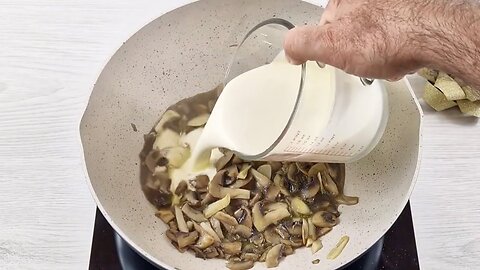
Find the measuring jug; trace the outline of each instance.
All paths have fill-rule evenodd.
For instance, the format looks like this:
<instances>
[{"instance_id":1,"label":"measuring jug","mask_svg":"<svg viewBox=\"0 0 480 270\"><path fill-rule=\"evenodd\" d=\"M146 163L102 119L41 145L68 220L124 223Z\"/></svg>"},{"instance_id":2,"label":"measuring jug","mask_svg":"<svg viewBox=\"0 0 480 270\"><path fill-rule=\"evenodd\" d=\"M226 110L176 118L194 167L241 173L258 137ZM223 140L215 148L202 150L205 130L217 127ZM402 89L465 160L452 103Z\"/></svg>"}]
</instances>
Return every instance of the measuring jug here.
<instances>
[{"instance_id":1,"label":"measuring jug","mask_svg":"<svg viewBox=\"0 0 480 270\"><path fill-rule=\"evenodd\" d=\"M301 161L312 162L332 162L345 163L355 161L367 155L379 142L385 128L388 116L388 104L387 95L383 82L376 80L362 79L348 74L331 66L326 66L316 62L307 62L299 68L298 83L295 103L290 112L282 115L288 115L283 129L269 146L256 153L248 152L242 152L241 148L230 148L244 159L251 160ZM282 46L285 33L295 25L283 19L275 18L263 22L253 28L246 36L239 45L226 76L226 84L241 74L263 65L278 62L286 62ZM262 132L260 129L251 132Z\"/></svg>"}]
</instances>

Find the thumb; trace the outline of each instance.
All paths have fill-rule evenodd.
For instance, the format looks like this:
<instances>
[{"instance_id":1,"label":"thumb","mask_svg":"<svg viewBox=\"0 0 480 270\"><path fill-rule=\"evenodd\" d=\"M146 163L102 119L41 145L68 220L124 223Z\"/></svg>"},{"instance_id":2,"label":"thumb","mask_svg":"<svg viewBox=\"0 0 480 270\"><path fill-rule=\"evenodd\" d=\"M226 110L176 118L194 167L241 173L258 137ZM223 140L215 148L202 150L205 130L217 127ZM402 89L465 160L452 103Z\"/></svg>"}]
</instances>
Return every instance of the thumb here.
<instances>
[{"instance_id":1,"label":"thumb","mask_svg":"<svg viewBox=\"0 0 480 270\"><path fill-rule=\"evenodd\" d=\"M284 41L284 48L286 56L290 63L295 64L301 64L309 60L314 61L318 61L327 64L337 66L341 66L340 59L338 59L338 43L342 41L341 36L341 32L337 30L334 24L328 24L320 26L302 26L291 29L287 34Z\"/></svg>"}]
</instances>

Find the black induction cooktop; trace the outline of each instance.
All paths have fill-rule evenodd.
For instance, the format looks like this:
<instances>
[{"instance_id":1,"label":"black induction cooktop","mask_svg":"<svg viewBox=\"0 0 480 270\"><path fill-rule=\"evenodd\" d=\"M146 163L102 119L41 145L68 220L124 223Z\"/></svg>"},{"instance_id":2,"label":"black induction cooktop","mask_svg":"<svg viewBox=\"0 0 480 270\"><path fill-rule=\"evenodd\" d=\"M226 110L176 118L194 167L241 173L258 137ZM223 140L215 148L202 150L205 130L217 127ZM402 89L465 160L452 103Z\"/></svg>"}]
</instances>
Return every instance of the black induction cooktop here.
<instances>
[{"instance_id":1,"label":"black induction cooktop","mask_svg":"<svg viewBox=\"0 0 480 270\"><path fill-rule=\"evenodd\" d=\"M418 259L410 207L408 203L405 208L397 220L385 235L373 246L361 256L342 269L347 270L415 270L420 269ZM158 270L163 268L154 266L140 256L115 232L102 215L97 209L90 261L90 270Z\"/></svg>"}]
</instances>

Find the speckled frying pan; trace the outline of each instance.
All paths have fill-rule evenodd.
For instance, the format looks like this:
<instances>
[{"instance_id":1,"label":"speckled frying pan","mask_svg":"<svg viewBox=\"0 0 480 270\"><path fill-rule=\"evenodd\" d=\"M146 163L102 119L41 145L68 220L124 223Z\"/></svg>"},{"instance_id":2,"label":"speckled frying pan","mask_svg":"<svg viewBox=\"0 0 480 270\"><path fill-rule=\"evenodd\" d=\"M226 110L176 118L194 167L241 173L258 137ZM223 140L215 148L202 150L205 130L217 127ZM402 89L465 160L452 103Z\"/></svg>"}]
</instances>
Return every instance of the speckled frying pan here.
<instances>
[{"instance_id":1,"label":"speckled frying pan","mask_svg":"<svg viewBox=\"0 0 480 270\"><path fill-rule=\"evenodd\" d=\"M143 134L148 132L166 108L181 99L202 91L210 90L220 82L225 74L226 66L234 51L231 45L241 39L248 29L264 20L275 16L286 19L298 25L318 21L323 9L304 2L287 0L231 0L202 0L169 12L144 27L121 46L105 67L95 85L80 128L86 166L93 195L100 209L112 226L130 245L151 262L169 269L195 270L200 269L225 269L224 260L202 260L189 253L180 254L164 237L165 226L154 214L154 207L147 202L140 187L139 176L139 155L143 142ZM419 164L422 114L406 80L387 84L390 103L389 122L381 142L369 156L356 163L346 165L346 193L360 197L360 203L354 207L341 206L341 222L332 232L323 238L324 248L313 256L309 249L301 249L281 261L279 269L336 269L355 259L376 242L392 225L406 204L415 182ZM350 241L341 255L336 260L327 260L326 255L343 234L350 236ZM263 269L265 264L257 263L254 269ZM314 266L311 261L318 258L321 262Z\"/></svg>"}]
</instances>

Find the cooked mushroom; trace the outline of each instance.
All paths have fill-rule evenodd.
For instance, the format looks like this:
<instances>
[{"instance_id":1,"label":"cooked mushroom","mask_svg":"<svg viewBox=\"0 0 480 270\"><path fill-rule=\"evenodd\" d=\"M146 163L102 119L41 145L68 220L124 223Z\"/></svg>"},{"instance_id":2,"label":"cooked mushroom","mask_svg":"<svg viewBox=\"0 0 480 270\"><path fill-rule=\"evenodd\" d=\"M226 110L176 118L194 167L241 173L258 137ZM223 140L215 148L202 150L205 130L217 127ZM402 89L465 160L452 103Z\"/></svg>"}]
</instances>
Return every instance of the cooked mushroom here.
<instances>
[{"instance_id":1,"label":"cooked mushroom","mask_svg":"<svg viewBox=\"0 0 480 270\"><path fill-rule=\"evenodd\" d=\"M253 178L252 174L248 174L248 176L243 179L238 179L229 187L232 188L239 188L244 187L248 184L250 183Z\"/></svg>"},{"instance_id":2,"label":"cooked mushroom","mask_svg":"<svg viewBox=\"0 0 480 270\"><path fill-rule=\"evenodd\" d=\"M179 195L179 196L183 194L187 189L188 187L187 183L185 181L181 181L177 186L174 192L174 194Z\"/></svg>"},{"instance_id":3,"label":"cooked mushroom","mask_svg":"<svg viewBox=\"0 0 480 270\"><path fill-rule=\"evenodd\" d=\"M230 203L230 195L227 193L223 198L209 205L208 204L204 210L203 210L205 217L209 218L215 214L216 213L228 206Z\"/></svg>"},{"instance_id":4,"label":"cooked mushroom","mask_svg":"<svg viewBox=\"0 0 480 270\"><path fill-rule=\"evenodd\" d=\"M306 220L308 221L308 225L309 239L312 239L310 240L315 241L317 238L316 230L315 225L314 225L311 217Z\"/></svg>"},{"instance_id":5,"label":"cooked mushroom","mask_svg":"<svg viewBox=\"0 0 480 270\"><path fill-rule=\"evenodd\" d=\"M194 223L194 227L196 231L200 234L199 238L195 245L195 247L199 248L200 249L205 249L214 244L215 240L214 238L199 225L196 223Z\"/></svg>"},{"instance_id":6,"label":"cooked mushroom","mask_svg":"<svg viewBox=\"0 0 480 270\"><path fill-rule=\"evenodd\" d=\"M307 178L307 180L309 182L304 183L300 194L303 199L306 199L314 197L319 191L320 189L320 181L316 178L318 177L311 177Z\"/></svg>"},{"instance_id":7,"label":"cooked mushroom","mask_svg":"<svg viewBox=\"0 0 480 270\"><path fill-rule=\"evenodd\" d=\"M277 234L283 239L288 239L290 238L290 234L289 234L287 229L286 228L283 224L278 224L274 229Z\"/></svg>"},{"instance_id":8,"label":"cooked mushroom","mask_svg":"<svg viewBox=\"0 0 480 270\"><path fill-rule=\"evenodd\" d=\"M323 163L317 163L311 167L308 172L308 177L314 177L318 175L318 173L320 173L326 170L327 169L325 164Z\"/></svg>"},{"instance_id":9,"label":"cooked mushroom","mask_svg":"<svg viewBox=\"0 0 480 270\"><path fill-rule=\"evenodd\" d=\"M195 243L198 238L198 232L196 231L194 231L189 233L179 232L175 235L176 237L179 248L184 248Z\"/></svg>"},{"instance_id":10,"label":"cooked mushroom","mask_svg":"<svg viewBox=\"0 0 480 270\"><path fill-rule=\"evenodd\" d=\"M214 258L218 256L219 254L217 250L214 246L211 246L207 248L204 251L204 252L206 256L206 258Z\"/></svg>"},{"instance_id":11,"label":"cooked mushroom","mask_svg":"<svg viewBox=\"0 0 480 270\"><path fill-rule=\"evenodd\" d=\"M275 185L279 187L282 194L286 196L290 196L290 192L288 190L285 185L285 181L283 176L279 174L276 174L274 178L274 181Z\"/></svg>"},{"instance_id":12,"label":"cooked mushroom","mask_svg":"<svg viewBox=\"0 0 480 270\"><path fill-rule=\"evenodd\" d=\"M293 254L294 252L294 248L293 250L292 246L288 245L284 245L283 252L283 256L287 256Z\"/></svg>"},{"instance_id":13,"label":"cooked mushroom","mask_svg":"<svg viewBox=\"0 0 480 270\"><path fill-rule=\"evenodd\" d=\"M169 192L164 192L156 189L152 189L146 185L144 186L143 187L143 191L145 195L150 202L152 204L158 209L166 207L171 205L172 201L172 194Z\"/></svg>"},{"instance_id":14,"label":"cooked mushroom","mask_svg":"<svg viewBox=\"0 0 480 270\"><path fill-rule=\"evenodd\" d=\"M238 175L237 176L238 179L245 179L247 176L249 171L252 166L250 164L244 163L246 164L243 164L241 169Z\"/></svg>"},{"instance_id":15,"label":"cooked mushroom","mask_svg":"<svg viewBox=\"0 0 480 270\"><path fill-rule=\"evenodd\" d=\"M204 222L200 223L200 225L209 235L213 237L215 241L220 242L221 242L220 238L219 237L215 231L214 231L209 222L205 221L207 222Z\"/></svg>"},{"instance_id":16,"label":"cooked mushroom","mask_svg":"<svg viewBox=\"0 0 480 270\"><path fill-rule=\"evenodd\" d=\"M151 151L156 137L156 133L155 132L151 132L149 133L144 135L144 145L139 155L141 160L143 161L148 153Z\"/></svg>"},{"instance_id":17,"label":"cooked mushroom","mask_svg":"<svg viewBox=\"0 0 480 270\"><path fill-rule=\"evenodd\" d=\"M155 216L161 219L164 223L168 223L169 222L175 218L175 216L170 209L159 209L155 214Z\"/></svg>"},{"instance_id":18,"label":"cooked mushroom","mask_svg":"<svg viewBox=\"0 0 480 270\"><path fill-rule=\"evenodd\" d=\"M314 254L320 250L323 246L321 241L322 240L318 239L317 240L313 242L311 246L311 250L312 254Z\"/></svg>"},{"instance_id":19,"label":"cooked mushroom","mask_svg":"<svg viewBox=\"0 0 480 270\"><path fill-rule=\"evenodd\" d=\"M267 188L266 189L265 196L265 200L270 201L275 201L277 197L280 193L280 188L276 185L271 185Z\"/></svg>"},{"instance_id":20,"label":"cooked mushroom","mask_svg":"<svg viewBox=\"0 0 480 270\"><path fill-rule=\"evenodd\" d=\"M323 186L326 192L327 191L330 195L334 196L337 196L339 193L339 191L335 182L334 182L329 174L324 172L325 173L321 173Z\"/></svg>"},{"instance_id":21,"label":"cooked mushroom","mask_svg":"<svg viewBox=\"0 0 480 270\"><path fill-rule=\"evenodd\" d=\"M278 266L280 257L281 256L283 244L277 244L270 249L266 256L266 260L265 261L267 268L272 268Z\"/></svg>"},{"instance_id":22,"label":"cooked mushroom","mask_svg":"<svg viewBox=\"0 0 480 270\"><path fill-rule=\"evenodd\" d=\"M222 224L230 226L237 226L238 224L237 220L234 217L227 214L221 211L219 212L218 212L213 216L218 220L222 223Z\"/></svg>"},{"instance_id":23,"label":"cooked mushroom","mask_svg":"<svg viewBox=\"0 0 480 270\"><path fill-rule=\"evenodd\" d=\"M358 204L359 200L359 198L357 197L348 196L343 194L341 194L335 198L335 201L339 204L349 205L353 205Z\"/></svg>"},{"instance_id":24,"label":"cooked mushroom","mask_svg":"<svg viewBox=\"0 0 480 270\"><path fill-rule=\"evenodd\" d=\"M271 224L274 224L287 217L291 215L289 212L286 205L276 204L276 209L273 209L269 212L264 215L262 213L262 208L263 204L261 200L255 204L252 210L253 223L257 230L261 232L265 230L265 228Z\"/></svg>"},{"instance_id":25,"label":"cooked mushroom","mask_svg":"<svg viewBox=\"0 0 480 270\"><path fill-rule=\"evenodd\" d=\"M180 118L180 114L172 110L167 110L162 116L157 124L154 129L156 132L160 132L166 123L167 123L171 121L177 120Z\"/></svg>"},{"instance_id":26,"label":"cooked mushroom","mask_svg":"<svg viewBox=\"0 0 480 270\"><path fill-rule=\"evenodd\" d=\"M248 252L241 254L241 256L242 260L251 261L257 261L259 259L260 255L256 253Z\"/></svg>"},{"instance_id":27,"label":"cooked mushroom","mask_svg":"<svg viewBox=\"0 0 480 270\"><path fill-rule=\"evenodd\" d=\"M309 235L309 231L308 233L309 229L308 222L306 219L303 219L302 224L302 241L304 245L305 243L306 245L307 241Z\"/></svg>"},{"instance_id":28,"label":"cooked mushroom","mask_svg":"<svg viewBox=\"0 0 480 270\"><path fill-rule=\"evenodd\" d=\"M197 207L200 206L200 202L197 198L197 196L195 192L188 190L187 190L184 195L183 197L186 199L187 203L191 206Z\"/></svg>"},{"instance_id":29,"label":"cooked mushroom","mask_svg":"<svg viewBox=\"0 0 480 270\"><path fill-rule=\"evenodd\" d=\"M184 217L182 213L182 211L179 207L175 205L175 207L174 205L176 221L178 226L179 231L186 233L190 232L189 231L185 221Z\"/></svg>"},{"instance_id":30,"label":"cooked mushroom","mask_svg":"<svg viewBox=\"0 0 480 270\"><path fill-rule=\"evenodd\" d=\"M272 168L271 165L267 164L266 164L259 166L257 169L257 171L269 179L271 179L272 172Z\"/></svg>"},{"instance_id":31,"label":"cooked mushroom","mask_svg":"<svg viewBox=\"0 0 480 270\"><path fill-rule=\"evenodd\" d=\"M261 192L256 192L253 197L249 202L249 206L252 207L263 198L261 197L263 196Z\"/></svg>"},{"instance_id":32,"label":"cooked mushroom","mask_svg":"<svg viewBox=\"0 0 480 270\"><path fill-rule=\"evenodd\" d=\"M252 261L241 261L237 262L233 261L229 261L225 266L231 270L245 270L250 269L254 266L254 262Z\"/></svg>"},{"instance_id":33,"label":"cooked mushroom","mask_svg":"<svg viewBox=\"0 0 480 270\"><path fill-rule=\"evenodd\" d=\"M159 165L163 166L167 164L169 162L168 161L161 153L158 149L152 149L145 158L145 160L144 162L146 166L152 173L154 172L157 165Z\"/></svg>"},{"instance_id":34,"label":"cooked mushroom","mask_svg":"<svg viewBox=\"0 0 480 270\"><path fill-rule=\"evenodd\" d=\"M227 194L229 195L231 199L249 199L250 197L250 191L245 189L235 189L221 186L223 179L226 175L227 171L225 170L221 170L213 177L212 181L210 181L208 188L208 193L217 198L222 198L226 196Z\"/></svg>"},{"instance_id":35,"label":"cooked mushroom","mask_svg":"<svg viewBox=\"0 0 480 270\"><path fill-rule=\"evenodd\" d=\"M251 236L249 240L251 241L249 242L251 242L257 246L262 246L263 242L264 244L265 239L263 235L264 234L259 233L255 233L255 234Z\"/></svg>"},{"instance_id":36,"label":"cooked mushroom","mask_svg":"<svg viewBox=\"0 0 480 270\"><path fill-rule=\"evenodd\" d=\"M190 149L187 145L187 147L179 146L176 146L167 148L161 150L161 154L168 160L168 166L172 167L177 168L181 167L190 156Z\"/></svg>"},{"instance_id":37,"label":"cooked mushroom","mask_svg":"<svg viewBox=\"0 0 480 270\"><path fill-rule=\"evenodd\" d=\"M332 231L332 228L330 227L326 227L322 228L319 228L317 231L317 236L319 237L325 235L331 231Z\"/></svg>"},{"instance_id":38,"label":"cooked mushroom","mask_svg":"<svg viewBox=\"0 0 480 270\"><path fill-rule=\"evenodd\" d=\"M231 151L227 151L224 155L217 160L215 166L217 170L218 171L222 170L231 160L233 157L234 153Z\"/></svg>"},{"instance_id":39,"label":"cooked mushroom","mask_svg":"<svg viewBox=\"0 0 480 270\"><path fill-rule=\"evenodd\" d=\"M165 129L161 132L157 133L157 135L154 143L152 149L161 150L178 146L180 138L180 135L176 132L170 129Z\"/></svg>"},{"instance_id":40,"label":"cooked mushroom","mask_svg":"<svg viewBox=\"0 0 480 270\"><path fill-rule=\"evenodd\" d=\"M252 168L251 167L250 171L257 182L257 183L263 187L268 187L271 183L271 182L269 178L258 171Z\"/></svg>"},{"instance_id":41,"label":"cooked mushroom","mask_svg":"<svg viewBox=\"0 0 480 270\"><path fill-rule=\"evenodd\" d=\"M275 232L274 228L272 228L270 227L263 232L265 239L266 242L271 244L274 245L281 243L281 237Z\"/></svg>"},{"instance_id":42,"label":"cooked mushroom","mask_svg":"<svg viewBox=\"0 0 480 270\"><path fill-rule=\"evenodd\" d=\"M203 206L205 206L209 204L214 202L216 199L215 197L208 193L202 195L206 195L205 196L200 203Z\"/></svg>"},{"instance_id":43,"label":"cooked mushroom","mask_svg":"<svg viewBox=\"0 0 480 270\"><path fill-rule=\"evenodd\" d=\"M253 224L250 210L244 206L240 207L242 208L237 209L234 214L235 217L239 223L244 225L250 228L251 229Z\"/></svg>"},{"instance_id":44,"label":"cooked mushroom","mask_svg":"<svg viewBox=\"0 0 480 270\"><path fill-rule=\"evenodd\" d=\"M197 191L201 192L202 191L206 191L207 187L208 187L209 179L207 175L200 175L196 177L194 181L194 186L196 190Z\"/></svg>"},{"instance_id":45,"label":"cooked mushroom","mask_svg":"<svg viewBox=\"0 0 480 270\"><path fill-rule=\"evenodd\" d=\"M312 221L315 226L320 227L332 227L338 224L338 218L333 214L329 212L325 211L319 211L312 216Z\"/></svg>"},{"instance_id":46,"label":"cooked mushroom","mask_svg":"<svg viewBox=\"0 0 480 270\"><path fill-rule=\"evenodd\" d=\"M308 205L303 202L300 198L296 197L293 197L291 201L291 207L294 212L298 215L309 215L311 214L311 210L309 209Z\"/></svg>"},{"instance_id":47,"label":"cooked mushroom","mask_svg":"<svg viewBox=\"0 0 480 270\"><path fill-rule=\"evenodd\" d=\"M234 242L222 242L221 245L223 249L226 254L235 255L241 253L242 244L240 241L236 241Z\"/></svg>"},{"instance_id":48,"label":"cooked mushroom","mask_svg":"<svg viewBox=\"0 0 480 270\"><path fill-rule=\"evenodd\" d=\"M347 236L343 236L339 241L335 247L328 253L327 258L331 260L337 258L341 253L347 244L349 240L349 237Z\"/></svg>"},{"instance_id":49,"label":"cooked mushroom","mask_svg":"<svg viewBox=\"0 0 480 270\"><path fill-rule=\"evenodd\" d=\"M198 127L202 126L206 124L210 115L211 114L205 113L203 114L198 116L191 119L187 122L187 125L191 127Z\"/></svg>"},{"instance_id":50,"label":"cooked mushroom","mask_svg":"<svg viewBox=\"0 0 480 270\"><path fill-rule=\"evenodd\" d=\"M221 228L221 224L220 224L219 220L214 217L211 217L209 220L213 229L217 235L218 235L219 239L223 240L224 238L223 232Z\"/></svg>"},{"instance_id":51,"label":"cooked mushroom","mask_svg":"<svg viewBox=\"0 0 480 270\"><path fill-rule=\"evenodd\" d=\"M244 225L240 224L234 228L234 229L233 233L237 234L242 237L247 239L253 234L252 229Z\"/></svg>"},{"instance_id":52,"label":"cooked mushroom","mask_svg":"<svg viewBox=\"0 0 480 270\"><path fill-rule=\"evenodd\" d=\"M184 204L182 208L183 213L188 217L194 221L198 222L202 222L207 221L203 213L190 207L188 204Z\"/></svg>"}]
</instances>

